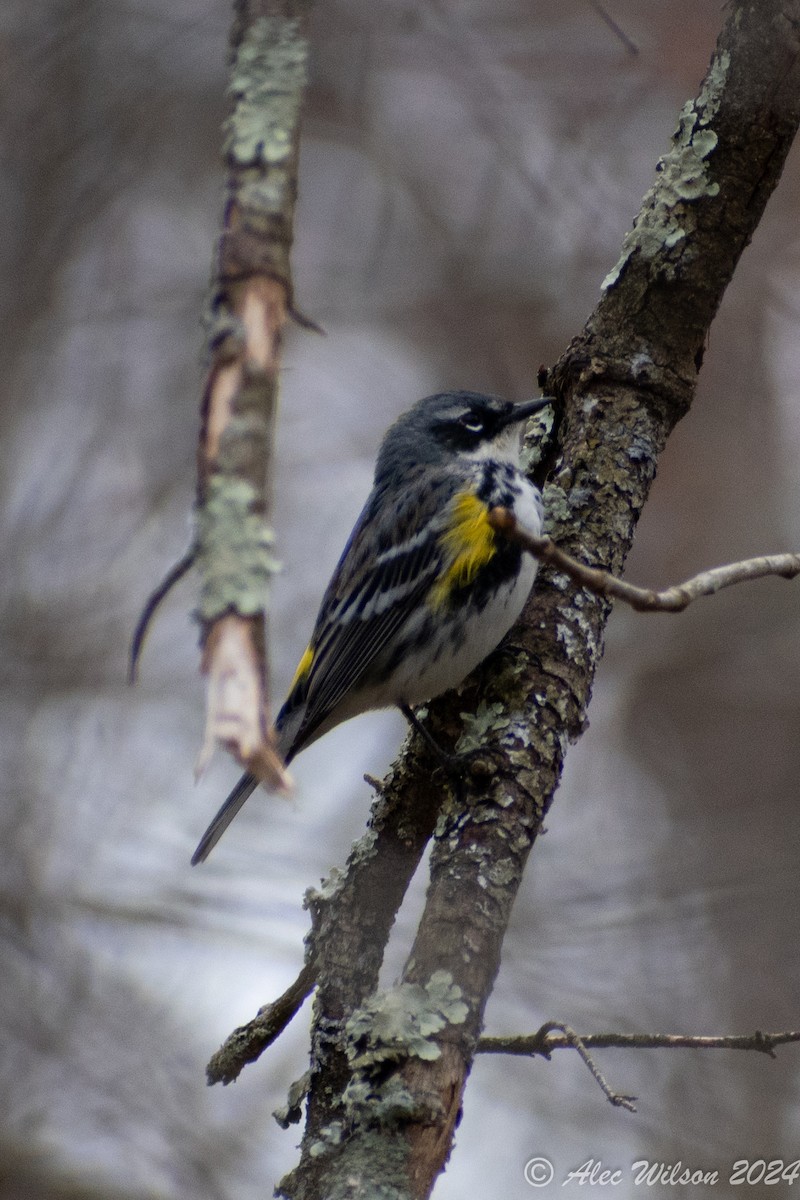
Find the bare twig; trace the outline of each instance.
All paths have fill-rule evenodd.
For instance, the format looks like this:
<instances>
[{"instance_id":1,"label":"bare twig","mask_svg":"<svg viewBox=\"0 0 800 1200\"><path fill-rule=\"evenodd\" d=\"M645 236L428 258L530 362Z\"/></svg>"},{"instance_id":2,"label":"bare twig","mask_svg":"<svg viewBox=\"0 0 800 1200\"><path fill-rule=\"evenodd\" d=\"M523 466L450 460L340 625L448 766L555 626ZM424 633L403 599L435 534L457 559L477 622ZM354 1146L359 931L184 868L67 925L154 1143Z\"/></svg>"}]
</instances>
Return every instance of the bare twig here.
<instances>
[{"instance_id":1,"label":"bare twig","mask_svg":"<svg viewBox=\"0 0 800 1200\"><path fill-rule=\"evenodd\" d=\"M610 1103L616 1107L622 1107L631 1112L637 1111L634 1103L636 1097L617 1093L612 1090L597 1066L587 1048L588 1039L582 1037L568 1025L555 1022L549 1022L542 1026L534 1038L540 1038L546 1048L538 1053L549 1058L553 1032L559 1032L563 1041L557 1044L575 1049ZM478 1052L481 1052L481 1045L479 1040Z\"/></svg>"},{"instance_id":2,"label":"bare twig","mask_svg":"<svg viewBox=\"0 0 800 1200\"><path fill-rule=\"evenodd\" d=\"M604 570L588 566L560 549L549 537L532 535L521 527L509 509L495 507L489 514L489 522L499 532L541 560L552 565L569 576L573 581L597 594L624 601L637 611L679 612L683 610L697 597L711 595L725 588L742 582L774 575L791 579L800 574L800 554L786 553L758 557L707 570L682 583L660 591L637 587Z\"/></svg>"},{"instance_id":3,"label":"bare twig","mask_svg":"<svg viewBox=\"0 0 800 1200\"><path fill-rule=\"evenodd\" d=\"M774 1058L774 1048L779 1045L800 1042L800 1031L784 1031L770 1034L758 1030L754 1034L709 1036L702 1035L603 1033L581 1035L580 1040L584 1047L597 1049L614 1048L636 1049L667 1048L741 1050L762 1052ZM551 1022L544 1025L534 1034L504 1037L481 1037L477 1049L479 1053L548 1057L553 1050L570 1048L574 1044L563 1025ZM559 1029L563 1036L555 1034Z\"/></svg>"},{"instance_id":4,"label":"bare twig","mask_svg":"<svg viewBox=\"0 0 800 1200\"><path fill-rule=\"evenodd\" d=\"M628 52L633 56L639 55L639 47L624 31L598 0L589 0L590 5L611 30L620 40Z\"/></svg>"},{"instance_id":5,"label":"bare twig","mask_svg":"<svg viewBox=\"0 0 800 1200\"><path fill-rule=\"evenodd\" d=\"M750 1035L732 1035L712 1036L665 1034L632 1034L606 1033L579 1035L569 1026L555 1022L547 1022L533 1035L516 1035L508 1037L480 1037L476 1053L550 1057L553 1050L561 1049L575 1049L609 1101L615 1106L635 1112L635 1097L622 1095L612 1090L589 1053L590 1049L620 1048L633 1049L663 1048L712 1049L758 1051L775 1058L774 1049L777 1045L800 1042L800 1031L785 1031L777 1033L756 1032Z\"/></svg>"},{"instance_id":6,"label":"bare twig","mask_svg":"<svg viewBox=\"0 0 800 1200\"><path fill-rule=\"evenodd\" d=\"M169 592L192 567L196 560L196 549L193 545L186 553L170 570L145 603L138 620L132 637L129 655L128 682L133 685L137 679L139 659L146 635L156 610Z\"/></svg>"}]
</instances>

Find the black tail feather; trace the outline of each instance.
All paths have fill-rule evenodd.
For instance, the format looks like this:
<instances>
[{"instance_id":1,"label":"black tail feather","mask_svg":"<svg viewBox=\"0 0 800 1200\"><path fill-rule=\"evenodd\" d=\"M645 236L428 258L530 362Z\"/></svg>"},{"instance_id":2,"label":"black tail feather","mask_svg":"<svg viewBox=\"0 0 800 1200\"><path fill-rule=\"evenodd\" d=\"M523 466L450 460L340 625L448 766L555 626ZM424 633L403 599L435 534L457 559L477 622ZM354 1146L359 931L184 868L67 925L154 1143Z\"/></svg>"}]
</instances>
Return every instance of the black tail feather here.
<instances>
[{"instance_id":1,"label":"black tail feather","mask_svg":"<svg viewBox=\"0 0 800 1200\"><path fill-rule=\"evenodd\" d=\"M259 781L256 776L247 773L242 776L221 807L203 835L191 859L191 865L196 865L206 859L223 834L257 786Z\"/></svg>"}]
</instances>

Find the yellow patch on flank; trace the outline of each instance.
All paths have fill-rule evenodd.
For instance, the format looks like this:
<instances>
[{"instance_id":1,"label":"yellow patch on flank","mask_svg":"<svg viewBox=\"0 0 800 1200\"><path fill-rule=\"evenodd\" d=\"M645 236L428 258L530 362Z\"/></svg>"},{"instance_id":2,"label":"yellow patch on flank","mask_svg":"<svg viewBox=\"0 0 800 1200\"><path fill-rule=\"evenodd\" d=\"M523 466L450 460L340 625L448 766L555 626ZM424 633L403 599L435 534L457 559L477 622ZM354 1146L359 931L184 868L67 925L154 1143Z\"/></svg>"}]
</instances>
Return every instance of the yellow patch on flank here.
<instances>
[{"instance_id":1,"label":"yellow patch on flank","mask_svg":"<svg viewBox=\"0 0 800 1200\"><path fill-rule=\"evenodd\" d=\"M488 507L472 492L461 492L455 496L451 506L450 524L439 540L449 562L430 593L429 604L436 610L447 603L453 591L468 585L474 580L480 569L490 561L495 553L496 534L488 520Z\"/></svg>"},{"instance_id":2,"label":"yellow patch on flank","mask_svg":"<svg viewBox=\"0 0 800 1200\"><path fill-rule=\"evenodd\" d=\"M314 652L311 644L309 644L303 654L299 662L291 684L289 690L290 694L301 683L305 680L309 673L313 662Z\"/></svg>"}]
</instances>

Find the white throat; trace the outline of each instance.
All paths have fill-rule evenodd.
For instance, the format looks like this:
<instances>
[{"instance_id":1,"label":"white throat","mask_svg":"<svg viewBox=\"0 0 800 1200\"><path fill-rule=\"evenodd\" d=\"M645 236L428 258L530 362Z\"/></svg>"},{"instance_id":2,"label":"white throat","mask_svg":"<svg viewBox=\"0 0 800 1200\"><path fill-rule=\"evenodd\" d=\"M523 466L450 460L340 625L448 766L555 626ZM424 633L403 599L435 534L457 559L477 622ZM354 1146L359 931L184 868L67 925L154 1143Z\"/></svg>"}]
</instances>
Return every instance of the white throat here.
<instances>
[{"instance_id":1,"label":"white throat","mask_svg":"<svg viewBox=\"0 0 800 1200\"><path fill-rule=\"evenodd\" d=\"M462 452L462 457L470 461L479 462L489 460L507 462L516 467L520 467L520 459L525 428L525 421L520 421L501 430L493 440L482 442L476 449Z\"/></svg>"}]
</instances>

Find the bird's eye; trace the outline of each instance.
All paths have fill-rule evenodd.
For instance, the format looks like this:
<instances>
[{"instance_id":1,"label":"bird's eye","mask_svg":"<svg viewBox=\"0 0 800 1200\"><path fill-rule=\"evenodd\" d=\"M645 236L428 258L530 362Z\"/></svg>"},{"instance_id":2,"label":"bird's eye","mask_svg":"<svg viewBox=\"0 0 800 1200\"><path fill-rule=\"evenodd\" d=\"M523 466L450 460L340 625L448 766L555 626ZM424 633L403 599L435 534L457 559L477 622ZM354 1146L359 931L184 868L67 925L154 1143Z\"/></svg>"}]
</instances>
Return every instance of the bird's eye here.
<instances>
[{"instance_id":1,"label":"bird's eye","mask_svg":"<svg viewBox=\"0 0 800 1200\"><path fill-rule=\"evenodd\" d=\"M466 430L472 433L481 433L484 428L484 422L479 418L470 413L466 413L459 418L459 424Z\"/></svg>"}]
</instances>

